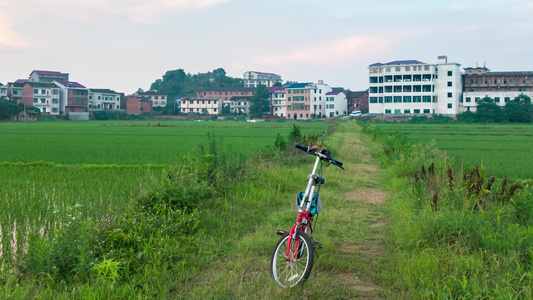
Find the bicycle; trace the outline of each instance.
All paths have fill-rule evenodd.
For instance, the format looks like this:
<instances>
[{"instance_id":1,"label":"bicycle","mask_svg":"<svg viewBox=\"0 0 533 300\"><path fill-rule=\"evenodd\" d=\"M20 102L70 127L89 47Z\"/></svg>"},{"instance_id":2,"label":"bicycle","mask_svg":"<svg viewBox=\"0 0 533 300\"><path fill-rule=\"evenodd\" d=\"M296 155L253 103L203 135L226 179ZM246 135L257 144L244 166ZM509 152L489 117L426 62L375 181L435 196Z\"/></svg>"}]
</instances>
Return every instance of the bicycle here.
<instances>
[{"instance_id":1,"label":"bicycle","mask_svg":"<svg viewBox=\"0 0 533 300\"><path fill-rule=\"evenodd\" d=\"M319 152L317 147L309 147L295 144L295 147L311 155L317 156L312 172L308 177L308 183L305 192L301 193L297 196L297 204L298 212L296 223L289 232L282 230L277 230L277 234L282 235L274 249L271 260L271 274L276 282L283 288L293 287L299 284L303 284L308 278L312 269L314 261L314 252L318 249L323 248L321 244L313 241L312 237L313 231L312 221L314 216L321 210L321 202L319 194L320 186L326 182L322 174L322 167L324 162L330 163L344 170L343 163L332 158L329 150L324 149ZM320 162L320 168L316 173Z\"/></svg>"}]
</instances>

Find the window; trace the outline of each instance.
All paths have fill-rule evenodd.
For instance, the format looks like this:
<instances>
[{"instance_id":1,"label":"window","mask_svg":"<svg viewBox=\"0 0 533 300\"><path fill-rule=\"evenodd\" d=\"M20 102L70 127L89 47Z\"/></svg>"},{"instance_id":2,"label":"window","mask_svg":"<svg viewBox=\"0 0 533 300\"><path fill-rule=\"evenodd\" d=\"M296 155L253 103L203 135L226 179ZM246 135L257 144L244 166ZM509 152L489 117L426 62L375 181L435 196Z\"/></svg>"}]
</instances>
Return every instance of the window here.
<instances>
[{"instance_id":1,"label":"window","mask_svg":"<svg viewBox=\"0 0 533 300\"><path fill-rule=\"evenodd\" d=\"M395 109L395 114L401 114L401 109Z\"/></svg>"},{"instance_id":2,"label":"window","mask_svg":"<svg viewBox=\"0 0 533 300\"><path fill-rule=\"evenodd\" d=\"M420 103L421 101L421 96L413 96L413 102L416 103Z\"/></svg>"},{"instance_id":3,"label":"window","mask_svg":"<svg viewBox=\"0 0 533 300\"><path fill-rule=\"evenodd\" d=\"M448 98L452 98L452 92L448 92L447 95Z\"/></svg>"},{"instance_id":4,"label":"window","mask_svg":"<svg viewBox=\"0 0 533 300\"><path fill-rule=\"evenodd\" d=\"M465 102L471 102L471 97L466 97L465 100Z\"/></svg>"},{"instance_id":5,"label":"window","mask_svg":"<svg viewBox=\"0 0 533 300\"><path fill-rule=\"evenodd\" d=\"M452 82L450 81L448 81L447 84L448 87L452 87Z\"/></svg>"},{"instance_id":6,"label":"window","mask_svg":"<svg viewBox=\"0 0 533 300\"><path fill-rule=\"evenodd\" d=\"M385 109L385 113L388 114L392 113L391 112L391 110L389 109Z\"/></svg>"},{"instance_id":7,"label":"window","mask_svg":"<svg viewBox=\"0 0 533 300\"><path fill-rule=\"evenodd\" d=\"M379 98L375 97L370 97L370 103L377 103L377 99Z\"/></svg>"},{"instance_id":8,"label":"window","mask_svg":"<svg viewBox=\"0 0 533 300\"><path fill-rule=\"evenodd\" d=\"M448 76L452 76L453 75L453 71L448 71L447 74Z\"/></svg>"},{"instance_id":9,"label":"window","mask_svg":"<svg viewBox=\"0 0 533 300\"><path fill-rule=\"evenodd\" d=\"M500 97L495 97L494 99L496 103L499 103L500 101Z\"/></svg>"},{"instance_id":10,"label":"window","mask_svg":"<svg viewBox=\"0 0 533 300\"><path fill-rule=\"evenodd\" d=\"M404 109L404 113L407 114L411 113L410 112L410 109Z\"/></svg>"},{"instance_id":11,"label":"window","mask_svg":"<svg viewBox=\"0 0 533 300\"><path fill-rule=\"evenodd\" d=\"M38 98L34 98L33 101L33 103L38 103Z\"/></svg>"},{"instance_id":12,"label":"window","mask_svg":"<svg viewBox=\"0 0 533 300\"><path fill-rule=\"evenodd\" d=\"M383 97L379 97L379 103L383 103Z\"/></svg>"},{"instance_id":13,"label":"window","mask_svg":"<svg viewBox=\"0 0 533 300\"><path fill-rule=\"evenodd\" d=\"M406 103L411 103L411 96L403 96L403 102Z\"/></svg>"},{"instance_id":14,"label":"window","mask_svg":"<svg viewBox=\"0 0 533 300\"><path fill-rule=\"evenodd\" d=\"M431 96L423 96L422 101L422 102L427 103L431 103Z\"/></svg>"},{"instance_id":15,"label":"window","mask_svg":"<svg viewBox=\"0 0 533 300\"><path fill-rule=\"evenodd\" d=\"M429 114L430 113L430 109L424 109L423 111L424 113Z\"/></svg>"},{"instance_id":16,"label":"window","mask_svg":"<svg viewBox=\"0 0 533 300\"><path fill-rule=\"evenodd\" d=\"M392 96L385 96L385 103L392 103Z\"/></svg>"},{"instance_id":17,"label":"window","mask_svg":"<svg viewBox=\"0 0 533 300\"><path fill-rule=\"evenodd\" d=\"M510 101L510 97L505 97L504 100L504 102L506 102Z\"/></svg>"},{"instance_id":18,"label":"window","mask_svg":"<svg viewBox=\"0 0 533 300\"><path fill-rule=\"evenodd\" d=\"M447 106L448 109L451 109L452 107L452 103L448 103Z\"/></svg>"},{"instance_id":19,"label":"window","mask_svg":"<svg viewBox=\"0 0 533 300\"><path fill-rule=\"evenodd\" d=\"M400 96L394 96L394 103L401 103L402 101L402 97Z\"/></svg>"},{"instance_id":20,"label":"window","mask_svg":"<svg viewBox=\"0 0 533 300\"><path fill-rule=\"evenodd\" d=\"M480 99L480 97L475 97L475 102L477 103Z\"/></svg>"},{"instance_id":21,"label":"window","mask_svg":"<svg viewBox=\"0 0 533 300\"><path fill-rule=\"evenodd\" d=\"M420 113L420 109L414 109L414 113L417 114L415 113Z\"/></svg>"},{"instance_id":22,"label":"window","mask_svg":"<svg viewBox=\"0 0 533 300\"><path fill-rule=\"evenodd\" d=\"M41 94L44 94L42 95L46 94L46 90L44 89L42 89L41 92Z\"/></svg>"}]
</instances>

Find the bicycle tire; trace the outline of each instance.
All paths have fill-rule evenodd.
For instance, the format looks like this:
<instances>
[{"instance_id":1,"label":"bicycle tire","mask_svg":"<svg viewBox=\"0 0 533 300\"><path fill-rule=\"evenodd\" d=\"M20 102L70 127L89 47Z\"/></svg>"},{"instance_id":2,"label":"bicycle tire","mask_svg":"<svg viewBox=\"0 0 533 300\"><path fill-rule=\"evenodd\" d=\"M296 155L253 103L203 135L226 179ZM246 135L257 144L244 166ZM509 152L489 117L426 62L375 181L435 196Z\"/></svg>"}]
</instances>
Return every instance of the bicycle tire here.
<instances>
[{"instance_id":1,"label":"bicycle tire","mask_svg":"<svg viewBox=\"0 0 533 300\"><path fill-rule=\"evenodd\" d=\"M290 255L293 259L287 261L287 246L289 238L289 233L287 233L280 238L274 249L271 260L271 274L275 281L283 288L292 287L303 284L308 278L312 269L314 260L314 249L312 241L307 234L299 230L296 233L296 239L291 239L291 248ZM295 255L295 251L297 251L297 259L294 259ZM298 246L296 246L296 240L300 241Z\"/></svg>"}]
</instances>

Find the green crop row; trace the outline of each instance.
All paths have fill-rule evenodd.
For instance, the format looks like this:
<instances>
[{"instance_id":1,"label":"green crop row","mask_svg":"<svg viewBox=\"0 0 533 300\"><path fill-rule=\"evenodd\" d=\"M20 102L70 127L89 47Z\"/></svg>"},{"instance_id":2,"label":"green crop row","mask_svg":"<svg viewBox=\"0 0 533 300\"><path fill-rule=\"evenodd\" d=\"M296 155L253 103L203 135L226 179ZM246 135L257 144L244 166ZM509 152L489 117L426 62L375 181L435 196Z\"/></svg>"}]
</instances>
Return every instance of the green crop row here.
<instances>
[{"instance_id":1,"label":"green crop row","mask_svg":"<svg viewBox=\"0 0 533 300\"><path fill-rule=\"evenodd\" d=\"M455 163L467 166L481 166L485 168L488 174L502 177L519 178L533 178L533 160L529 159L533 156L533 125L496 125L462 124L458 125L438 124L382 124L376 125L383 131L389 133L398 133L407 135L412 142L427 144L434 142L436 147L446 152L448 156L456 158Z\"/></svg>"},{"instance_id":2,"label":"green crop row","mask_svg":"<svg viewBox=\"0 0 533 300\"><path fill-rule=\"evenodd\" d=\"M97 122L7 123L0 124L0 140L6 141L0 148L0 161L19 162L45 161L66 164L124 164L128 165L149 164L174 164L180 161L182 157L188 153L194 156L198 156L205 152L204 146L208 143L208 134L216 138L218 142L225 145L235 152L247 156L256 153L266 145L272 143L278 133L285 137L292 128L292 124L285 123L207 122L186 122L135 123L114 121L116 122ZM322 133L326 123L309 123L302 129L303 134ZM179 126L181 127L170 127L156 126L158 125ZM244 123L237 127L231 125Z\"/></svg>"}]
</instances>

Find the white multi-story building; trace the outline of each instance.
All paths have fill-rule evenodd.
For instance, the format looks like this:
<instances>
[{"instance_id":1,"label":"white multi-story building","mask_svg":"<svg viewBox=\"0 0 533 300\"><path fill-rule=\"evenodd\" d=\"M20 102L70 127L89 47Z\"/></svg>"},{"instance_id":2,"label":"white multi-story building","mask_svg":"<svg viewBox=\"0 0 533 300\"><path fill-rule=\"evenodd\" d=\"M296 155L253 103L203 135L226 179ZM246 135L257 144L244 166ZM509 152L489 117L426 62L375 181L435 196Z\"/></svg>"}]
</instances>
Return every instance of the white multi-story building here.
<instances>
[{"instance_id":1,"label":"white multi-story building","mask_svg":"<svg viewBox=\"0 0 533 300\"><path fill-rule=\"evenodd\" d=\"M439 56L437 64L429 64L414 60L395 61L383 64L376 63L369 66L369 114L378 114L413 115L424 114L439 114L451 116L455 116L461 112L460 103L462 96L462 76L459 63L447 63L447 56Z\"/></svg>"},{"instance_id":2,"label":"white multi-story building","mask_svg":"<svg viewBox=\"0 0 533 300\"><path fill-rule=\"evenodd\" d=\"M88 106L89 109L96 109L111 110L120 109L120 103L122 95L121 94L109 89L89 89Z\"/></svg>"},{"instance_id":3,"label":"white multi-story building","mask_svg":"<svg viewBox=\"0 0 533 300\"><path fill-rule=\"evenodd\" d=\"M325 111L326 117L335 117L341 115L347 115L348 113L347 91L331 91L326 94L326 109Z\"/></svg>"},{"instance_id":4,"label":"white multi-story building","mask_svg":"<svg viewBox=\"0 0 533 300\"><path fill-rule=\"evenodd\" d=\"M267 87L268 91L270 92L270 96L271 114L275 116L282 117L282 118L286 117L286 99L287 101L286 95L287 95L285 87Z\"/></svg>"},{"instance_id":5,"label":"white multi-story building","mask_svg":"<svg viewBox=\"0 0 533 300\"><path fill-rule=\"evenodd\" d=\"M271 87L277 82L281 83L282 81L281 76L276 74L252 71L248 71L243 74L244 83L244 87L256 87L260 84L264 85L268 87Z\"/></svg>"},{"instance_id":6,"label":"white multi-story building","mask_svg":"<svg viewBox=\"0 0 533 300\"><path fill-rule=\"evenodd\" d=\"M329 116L326 112L326 94L332 91L332 89L328 84L324 84L323 80L318 80L318 82L312 84L314 88L310 90L311 94L311 99L310 103L311 115L315 116L315 117L319 118L323 116Z\"/></svg>"},{"instance_id":7,"label":"white multi-story building","mask_svg":"<svg viewBox=\"0 0 533 300\"><path fill-rule=\"evenodd\" d=\"M217 115L221 113L222 105L223 100L221 98L201 97L190 97L188 98L184 98L180 99L181 101L181 112L185 114L204 114Z\"/></svg>"},{"instance_id":8,"label":"white multi-story building","mask_svg":"<svg viewBox=\"0 0 533 300\"><path fill-rule=\"evenodd\" d=\"M22 97L21 102L28 106L33 106L39 109L42 114L55 115L62 114L63 110L63 102L60 96L60 87L53 83L47 83L35 82L27 81L22 88Z\"/></svg>"}]
</instances>

